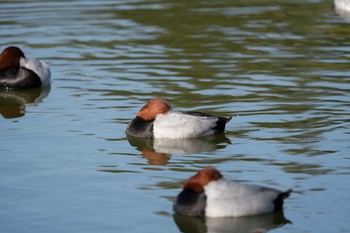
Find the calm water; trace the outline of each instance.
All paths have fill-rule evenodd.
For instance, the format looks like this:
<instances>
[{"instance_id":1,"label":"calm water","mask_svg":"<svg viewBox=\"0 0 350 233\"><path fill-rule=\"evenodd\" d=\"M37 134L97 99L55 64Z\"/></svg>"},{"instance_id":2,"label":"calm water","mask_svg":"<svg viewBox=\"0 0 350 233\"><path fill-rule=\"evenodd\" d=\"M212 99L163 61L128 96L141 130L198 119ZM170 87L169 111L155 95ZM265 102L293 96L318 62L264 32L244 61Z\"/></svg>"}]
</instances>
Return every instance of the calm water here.
<instances>
[{"instance_id":1,"label":"calm water","mask_svg":"<svg viewBox=\"0 0 350 233\"><path fill-rule=\"evenodd\" d=\"M27 55L45 60L51 66L52 80L51 88L43 90L0 92L0 232L85 232L244 232L257 228L269 229L273 232L350 232L349 216L350 212L350 162L350 21L336 13L329 0L213 1L156 1L134 0L130 1L46 1L40 2L0 1L0 50L9 45L19 45ZM284 217L271 215L245 218L203 219L173 216L172 201L181 189L183 181L208 164L217 167L228 179L266 185L281 189L293 188L295 192L285 203ZM161 141L127 140L125 133L126 125L147 100L155 96L164 96L177 110L196 110L224 116L236 116L228 125L226 134L216 137L191 140Z\"/></svg>"}]
</instances>

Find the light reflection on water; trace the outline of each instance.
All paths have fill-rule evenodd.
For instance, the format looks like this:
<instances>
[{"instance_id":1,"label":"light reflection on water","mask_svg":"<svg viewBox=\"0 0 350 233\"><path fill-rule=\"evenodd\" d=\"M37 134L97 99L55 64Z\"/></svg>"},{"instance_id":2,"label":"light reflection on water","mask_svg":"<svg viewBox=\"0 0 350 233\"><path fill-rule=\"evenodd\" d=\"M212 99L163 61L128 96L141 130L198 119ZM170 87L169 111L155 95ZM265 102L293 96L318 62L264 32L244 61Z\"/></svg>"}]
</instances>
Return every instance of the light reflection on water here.
<instances>
[{"instance_id":1,"label":"light reflection on water","mask_svg":"<svg viewBox=\"0 0 350 233\"><path fill-rule=\"evenodd\" d=\"M221 218L217 219L213 218L205 218L207 219L188 217L174 215L174 219L180 231L185 233L214 232L234 232L238 233L242 232L263 232L268 231L272 229L280 227L291 222L284 217L282 212L277 212L279 213L266 215L250 217L234 218Z\"/></svg>"},{"instance_id":2,"label":"light reflection on water","mask_svg":"<svg viewBox=\"0 0 350 233\"><path fill-rule=\"evenodd\" d=\"M0 92L0 129L2 133L0 150L0 231L11 232L114 231L143 232L159 231L178 232L179 228L173 219L171 205L173 199L180 190L184 180L204 166L215 165L229 179L267 185L282 189L292 188L296 191L286 202L285 215L292 223L277 229L281 232L340 232L349 228L345 217L349 215L347 182L349 173L349 77L350 40L349 35L349 23L334 12L329 1L241 1L232 2L170 1L159 2L134 1L16 2L0 2L0 50L11 44L20 46L29 57L38 57L50 65L53 80L50 90ZM132 141L125 136L126 125L145 102L153 96L164 96L176 109L202 111L223 116L236 116L228 123L226 135L215 138L172 142L156 141Z\"/></svg>"}]
</instances>

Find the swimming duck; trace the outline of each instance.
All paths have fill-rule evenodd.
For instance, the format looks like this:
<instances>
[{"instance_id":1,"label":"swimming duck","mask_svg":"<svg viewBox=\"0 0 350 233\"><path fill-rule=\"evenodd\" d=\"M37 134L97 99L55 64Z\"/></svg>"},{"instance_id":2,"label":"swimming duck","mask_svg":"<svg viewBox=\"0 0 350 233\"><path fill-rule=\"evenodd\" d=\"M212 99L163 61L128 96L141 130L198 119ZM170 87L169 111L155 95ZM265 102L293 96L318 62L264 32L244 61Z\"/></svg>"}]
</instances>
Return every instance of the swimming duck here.
<instances>
[{"instance_id":1,"label":"swimming duck","mask_svg":"<svg viewBox=\"0 0 350 233\"><path fill-rule=\"evenodd\" d=\"M219 117L199 112L189 112L173 111L169 103L164 98L156 97L147 102L146 106L143 106L136 116L127 126L126 133L130 136L141 138L192 138L201 136L205 136L217 134L224 132L226 124L232 117L227 118L223 117Z\"/></svg>"},{"instance_id":2,"label":"swimming duck","mask_svg":"<svg viewBox=\"0 0 350 233\"><path fill-rule=\"evenodd\" d=\"M15 46L11 46L4 49L0 55L0 89L17 89L34 88L47 85L50 83L50 71L46 63L35 58L26 58L22 50Z\"/></svg>"},{"instance_id":3,"label":"swimming duck","mask_svg":"<svg viewBox=\"0 0 350 233\"><path fill-rule=\"evenodd\" d=\"M343 11L347 11L350 12L350 0L334 0L334 4L335 8Z\"/></svg>"},{"instance_id":4,"label":"swimming duck","mask_svg":"<svg viewBox=\"0 0 350 233\"><path fill-rule=\"evenodd\" d=\"M255 185L241 183L225 180L220 172L216 169L212 167L207 167L200 171L185 182L182 192L177 197L174 203L173 208L176 213L181 215L192 216L221 217L232 217L258 215L260 214L271 213L275 211L282 210L284 199L288 197L292 190L280 191L271 188Z\"/></svg>"}]
</instances>

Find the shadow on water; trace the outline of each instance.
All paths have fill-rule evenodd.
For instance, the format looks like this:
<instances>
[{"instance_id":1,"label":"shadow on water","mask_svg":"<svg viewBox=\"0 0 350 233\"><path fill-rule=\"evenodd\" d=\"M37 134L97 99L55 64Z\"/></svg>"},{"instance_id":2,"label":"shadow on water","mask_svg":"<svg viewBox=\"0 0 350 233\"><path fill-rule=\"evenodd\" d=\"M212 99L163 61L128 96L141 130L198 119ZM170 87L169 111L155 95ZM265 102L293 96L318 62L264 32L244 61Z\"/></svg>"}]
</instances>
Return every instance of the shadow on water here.
<instances>
[{"instance_id":1,"label":"shadow on water","mask_svg":"<svg viewBox=\"0 0 350 233\"><path fill-rule=\"evenodd\" d=\"M239 233L249 233L253 232L255 233L266 232L273 229L281 227L286 224L292 223L284 217L283 210L272 214L244 217L207 218L192 217L177 215L173 215L173 218L180 231L184 233L201 233L208 232L215 233L213 232L220 233L230 232Z\"/></svg>"},{"instance_id":2,"label":"shadow on water","mask_svg":"<svg viewBox=\"0 0 350 233\"><path fill-rule=\"evenodd\" d=\"M195 138L166 139L145 139L132 137L128 136L127 138L130 145L134 147L141 152L141 156L148 160L148 163L154 165L166 165L170 159L172 154L191 154L212 151L218 150L224 148L231 143L230 139L225 136L225 134L218 135Z\"/></svg>"},{"instance_id":3,"label":"shadow on water","mask_svg":"<svg viewBox=\"0 0 350 233\"><path fill-rule=\"evenodd\" d=\"M0 90L0 113L2 117L8 119L21 117L25 115L25 108L30 105L34 105L40 103L43 99L47 97L51 89L51 86L46 86L46 87L24 90Z\"/></svg>"}]
</instances>

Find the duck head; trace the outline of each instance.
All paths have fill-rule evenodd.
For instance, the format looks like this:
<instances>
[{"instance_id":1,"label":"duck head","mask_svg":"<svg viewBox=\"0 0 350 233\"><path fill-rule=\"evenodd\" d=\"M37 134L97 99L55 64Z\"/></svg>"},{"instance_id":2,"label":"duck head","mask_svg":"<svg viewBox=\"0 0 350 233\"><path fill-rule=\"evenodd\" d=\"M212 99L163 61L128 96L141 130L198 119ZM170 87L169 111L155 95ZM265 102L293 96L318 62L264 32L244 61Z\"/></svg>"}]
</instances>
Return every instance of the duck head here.
<instances>
[{"instance_id":1,"label":"duck head","mask_svg":"<svg viewBox=\"0 0 350 233\"><path fill-rule=\"evenodd\" d=\"M137 114L137 116L145 121L150 121L155 120L156 116L159 114L164 114L169 112L172 110L171 107L168 102L164 99L159 97L155 97L147 102L147 104L141 108L141 109Z\"/></svg>"},{"instance_id":2,"label":"duck head","mask_svg":"<svg viewBox=\"0 0 350 233\"><path fill-rule=\"evenodd\" d=\"M211 182L214 181L221 179L223 177L221 173L216 169L212 167L206 167L193 176L188 180L186 182L184 185L184 189L190 189L196 192L202 192L204 191L204 187Z\"/></svg>"},{"instance_id":3,"label":"duck head","mask_svg":"<svg viewBox=\"0 0 350 233\"><path fill-rule=\"evenodd\" d=\"M7 68L14 68L17 70L19 69L20 65L20 60L23 58L25 58L25 56L21 49L18 49L20 48L14 46L10 46L10 47L5 48L0 55L0 70Z\"/></svg>"}]
</instances>

